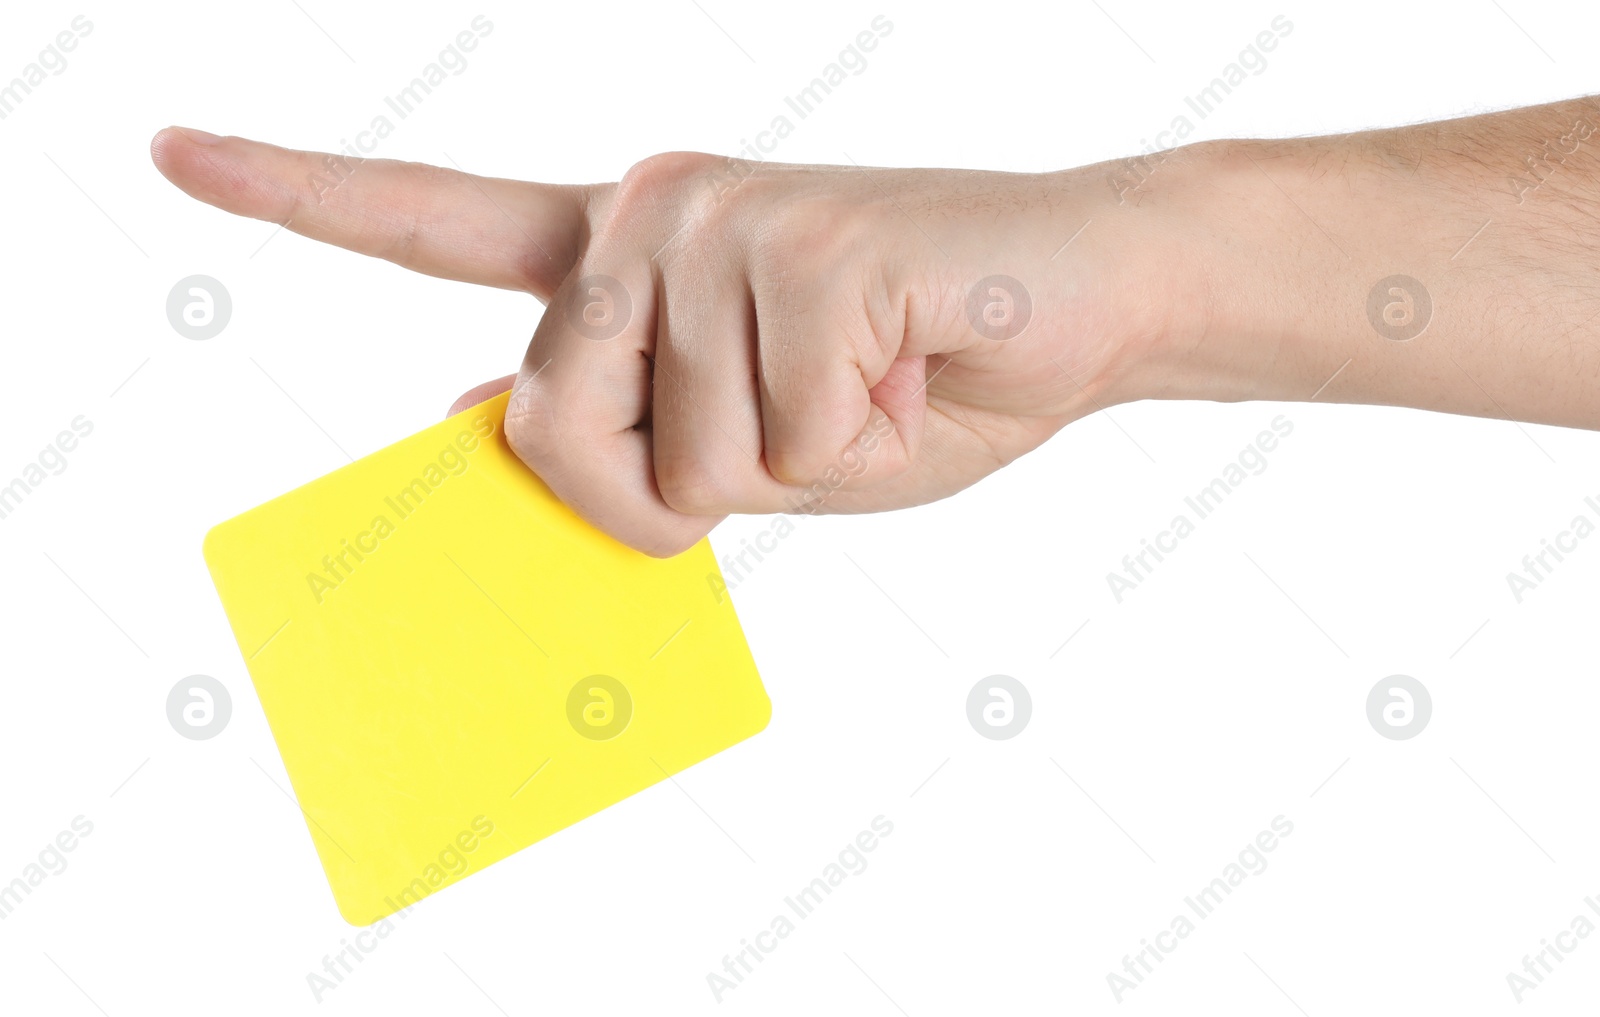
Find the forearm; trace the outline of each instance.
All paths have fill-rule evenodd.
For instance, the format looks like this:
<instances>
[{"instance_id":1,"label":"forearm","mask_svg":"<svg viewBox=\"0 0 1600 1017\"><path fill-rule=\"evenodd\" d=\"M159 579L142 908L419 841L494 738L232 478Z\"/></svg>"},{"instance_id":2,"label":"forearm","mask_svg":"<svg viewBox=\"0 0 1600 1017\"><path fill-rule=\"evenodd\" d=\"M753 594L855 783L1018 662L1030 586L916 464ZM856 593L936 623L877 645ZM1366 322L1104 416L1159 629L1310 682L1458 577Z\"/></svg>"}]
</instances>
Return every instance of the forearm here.
<instances>
[{"instance_id":1,"label":"forearm","mask_svg":"<svg viewBox=\"0 0 1600 1017\"><path fill-rule=\"evenodd\" d=\"M1600 429L1600 102L1577 101L1392 130L1304 140L1207 143L1177 155L1176 172L1150 180L1150 206L1181 210L1185 228L1173 243L1174 270L1195 277L1205 305L1151 344L1134 388L1141 397L1308 400L1402 405L1460 413Z\"/></svg>"}]
</instances>

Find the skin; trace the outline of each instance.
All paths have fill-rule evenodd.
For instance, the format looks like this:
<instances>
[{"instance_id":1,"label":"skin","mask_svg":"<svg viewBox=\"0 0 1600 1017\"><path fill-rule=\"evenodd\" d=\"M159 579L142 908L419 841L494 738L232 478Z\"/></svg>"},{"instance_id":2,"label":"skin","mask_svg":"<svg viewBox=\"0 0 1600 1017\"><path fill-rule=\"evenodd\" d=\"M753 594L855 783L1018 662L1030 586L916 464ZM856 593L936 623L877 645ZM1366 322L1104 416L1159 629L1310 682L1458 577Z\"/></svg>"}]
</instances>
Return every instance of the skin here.
<instances>
[{"instance_id":1,"label":"skin","mask_svg":"<svg viewBox=\"0 0 1600 1017\"><path fill-rule=\"evenodd\" d=\"M1600 102L1580 100L1392 130L1302 140L1209 142L1127 161L1044 174L757 164L686 152L642 160L617 183L570 187L485 178L415 163L330 157L172 127L157 134L151 152L160 172L193 198L430 275L528 292L547 304L518 373L472 389L455 410L512 388L505 429L512 448L568 505L619 540L654 556L682 552L729 513L879 511L950 496L1039 445L1077 417L1137 399L1292 400L1380 404L1600 429ZM1422 283L1381 292L1376 308L1427 327L1401 340L1374 327L1368 294L1396 274Z\"/></svg>"}]
</instances>

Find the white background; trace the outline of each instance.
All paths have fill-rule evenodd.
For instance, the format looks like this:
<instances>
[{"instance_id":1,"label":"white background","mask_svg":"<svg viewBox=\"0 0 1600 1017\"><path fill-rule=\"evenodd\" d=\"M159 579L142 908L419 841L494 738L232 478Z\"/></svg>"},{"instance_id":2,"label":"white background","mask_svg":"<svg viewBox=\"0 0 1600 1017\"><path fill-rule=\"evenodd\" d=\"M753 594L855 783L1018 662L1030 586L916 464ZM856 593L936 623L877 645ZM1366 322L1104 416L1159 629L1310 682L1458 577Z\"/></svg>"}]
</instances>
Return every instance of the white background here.
<instances>
[{"instance_id":1,"label":"white background","mask_svg":"<svg viewBox=\"0 0 1600 1017\"><path fill-rule=\"evenodd\" d=\"M320 1005L305 981L353 933L334 906L198 549L209 526L346 462L423 427L469 385L514 370L540 309L529 297L422 278L198 205L167 184L148 162L148 138L169 122L325 150L350 137L480 12L495 31L377 153L550 182L608 180L661 149L735 152L881 12L894 32L773 155L786 161L1046 170L1135 153L1280 13L1294 30L1193 137L1331 133L1513 106L1595 91L1593 6L1535 2L1271 4L740 4L733 1L458 5L272 0L257 4L8 5L0 34L0 80L19 72L79 12L95 25L68 63L0 124L4 194L0 478L8 482L80 413L95 431L1 528L0 883L9 882L78 814L95 824L69 862L0 923L0 1011L20 1013L790 1013L1570 1013L1600 993L1600 937L1586 941L1519 1007L1505 979L1600 893L1600 827L1593 818L1597 541L1589 541L1519 605L1504 578L1600 493L1595 434L1388 409L1316 405L1134 404L1082 421L997 476L947 503L878 517L805 519L734 595L775 707L767 732L427 900ZM1105 580L1280 412L1295 430L1235 495L1119 606ZM719 1006L705 979L879 814L895 824L877 852ZM1121 1004L1105 980L1279 814L1295 832ZM163 310L172 283L196 272L222 279L235 301L231 325L206 343L177 336ZM965 717L968 689L989 674L1015 675L1032 692L1032 723L1013 741L980 739ZM233 723L211 742L179 738L164 713L169 688L200 672L232 690ZM1381 738L1365 717L1369 689L1399 672L1431 690L1432 723L1411 741ZM732 519L712 536L724 552L772 521Z\"/></svg>"}]
</instances>

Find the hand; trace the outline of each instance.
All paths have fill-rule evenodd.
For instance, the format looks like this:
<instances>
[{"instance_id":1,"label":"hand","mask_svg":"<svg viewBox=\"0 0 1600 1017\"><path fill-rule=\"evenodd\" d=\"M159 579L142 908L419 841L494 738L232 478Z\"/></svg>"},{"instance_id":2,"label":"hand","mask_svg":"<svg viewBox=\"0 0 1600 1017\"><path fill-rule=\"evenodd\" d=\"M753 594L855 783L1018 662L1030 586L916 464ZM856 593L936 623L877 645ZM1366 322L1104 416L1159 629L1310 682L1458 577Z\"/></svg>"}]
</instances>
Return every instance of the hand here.
<instances>
[{"instance_id":1,"label":"hand","mask_svg":"<svg viewBox=\"0 0 1600 1017\"><path fill-rule=\"evenodd\" d=\"M1035 447L1075 417L1139 398L1267 399L1388 404L1600 429L1600 343L1594 339L1600 276L1600 164L1594 160L1600 101L1580 99L1435 124L1287 142L1212 142L1103 165L1042 175L751 164L691 153L656 156L634 166L619 184L565 187L480 178L417 164L346 160L169 128L152 145L161 172L200 200L433 275L528 291L549 303L518 375L472 390L464 404L514 386L506 427L513 449L568 503L601 529L650 554L671 555L693 544L727 512L863 512L910 506L950 495Z\"/></svg>"},{"instance_id":2,"label":"hand","mask_svg":"<svg viewBox=\"0 0 1600 1017\"><path fill-rule=\"evenodd\" d=\"M872 512L924 503L956 492L1033 448L1076 417L1129 396L1129 380L1153 350L1199 322L1204 294L1156 263L1142 231L1163 229L1161 212L1145 212L1141 230L1084 227L1120 204L1100 169L1043 175L751 164L683 152L646 158L615 184L573 187L480 178L431 166L295 152L246 140L169 128L151 146L159 170L187 193L231 212L280 223L304 235L432 275L530 292L548 304L517 375L473 389L458 409L513 386L506 426L512 448L558 495L596 526L650 555L672 555L695 543L728 512Z\"/></svg>"}]
</instances>

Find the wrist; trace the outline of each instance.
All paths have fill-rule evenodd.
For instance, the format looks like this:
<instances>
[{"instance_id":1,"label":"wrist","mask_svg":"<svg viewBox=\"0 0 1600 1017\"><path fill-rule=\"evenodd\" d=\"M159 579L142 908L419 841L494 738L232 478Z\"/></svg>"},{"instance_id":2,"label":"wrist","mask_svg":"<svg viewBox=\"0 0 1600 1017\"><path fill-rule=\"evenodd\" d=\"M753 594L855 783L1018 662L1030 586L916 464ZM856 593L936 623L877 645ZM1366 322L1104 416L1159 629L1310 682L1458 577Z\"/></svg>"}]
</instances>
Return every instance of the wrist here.
<instances>
[{"instance_id":1,"label":"wrist","mask_svg":"<svg viewBox=\"0 0 1600 1017\"><path fill-rule=\"evenodd\" d=\"M1167 320L1142 348L1136 398L1230 400L1309 398L1315 386L1343 363L1341 351L1322 341L1327 287L1335 280L1356 276L1339 241L1306 207L1322 203L1314 197L1316 156L1301 142L1251 142L1230 140L1186 146L1167 155L1162 178L1150 181L1159 191L1144 202L1162 206L1160 270L1170 281L1176 299Z\"/></svg>"},{"instance_id":2,"label":"wrist","mask_svg":"<svg viewBox=\"0 0 1600 1017\"><path fill-rule=\"evenodd\" d=\"M1487 313L1507 285L1500 236L1475 236L1498 212L1499 178L1471 160L1437 158L1438 141L1402 131L1281 141L1234 140L1202 143L1181 151L1168 199L1175 222L1165 254L1196 312L1177 318L1151 345L1144 398L1309 400L1402 404L1475 412L1474 403L1456 398L1453 360L1483 332ZM1436 155L1423 169L1425 153Z\"/></svg>"},{"instance_id":3,"label":"wrist","mask_svg":"<svg viewBox=\"0 0 1600 1017\"><path fill-rule=\"evenodd\" d=\"M1095 404L1156 398L1231 401L1258 399L1382 404L1584 427L1600 427L1588 385L1600 367L1592 335L1600 232L1583 212L1600 204L1600 177L1592 161L1600 107L1580 99L1543 108L1351 135L1280 141L1212 141L1072 172L1066 178L1094 218L1095 241L1085 232L1073 269L1089 278L1099 315L1077 334L1115 336Z\"/></svg>"}]
</instances>

